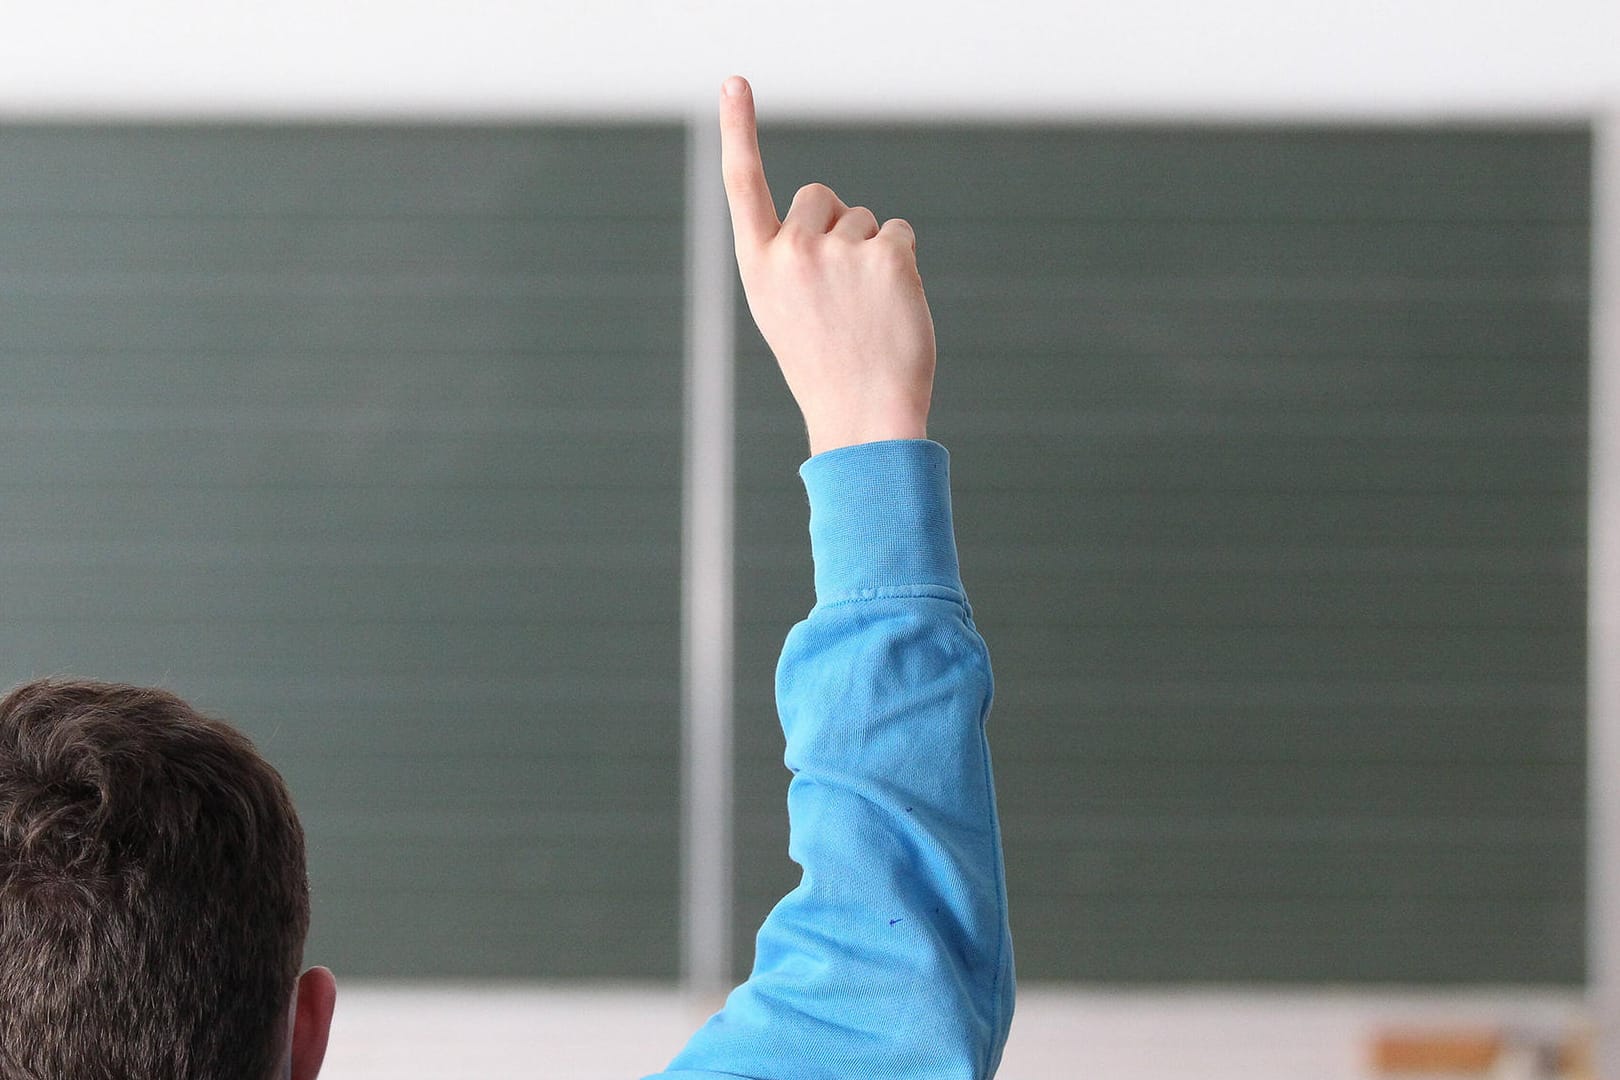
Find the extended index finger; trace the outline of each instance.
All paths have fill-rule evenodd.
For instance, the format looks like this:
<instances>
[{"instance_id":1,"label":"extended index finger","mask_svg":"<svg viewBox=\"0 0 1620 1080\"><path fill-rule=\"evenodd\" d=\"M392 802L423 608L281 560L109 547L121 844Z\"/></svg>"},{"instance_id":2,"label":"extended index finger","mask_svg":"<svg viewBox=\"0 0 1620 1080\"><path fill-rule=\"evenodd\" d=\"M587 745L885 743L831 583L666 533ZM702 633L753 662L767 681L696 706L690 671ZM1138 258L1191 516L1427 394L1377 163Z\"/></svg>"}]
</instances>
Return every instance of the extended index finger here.
<instances>
[{"instance_id":1,"label":"extended index finger","mask_svg":"<svg viewBox=\"0 0 1620 1080\"><path fill-rule=\"evenodd\" d=\"M775 236L781 227L767 183L758 145L754 102L749 84L739 76L732 76L723 85L720 109L722 171L738 249L761 246Z\"/></svg>"}]
</instances>

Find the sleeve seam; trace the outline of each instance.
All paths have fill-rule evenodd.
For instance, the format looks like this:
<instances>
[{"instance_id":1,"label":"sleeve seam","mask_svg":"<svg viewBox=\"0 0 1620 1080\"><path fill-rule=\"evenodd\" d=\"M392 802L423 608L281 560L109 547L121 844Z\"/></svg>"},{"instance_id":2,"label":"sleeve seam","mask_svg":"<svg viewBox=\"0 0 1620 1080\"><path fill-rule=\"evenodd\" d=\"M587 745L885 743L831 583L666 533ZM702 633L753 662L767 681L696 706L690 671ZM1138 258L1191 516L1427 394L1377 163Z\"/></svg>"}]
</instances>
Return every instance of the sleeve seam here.
<instances>
[{"instance_id":1,"label":"sleeve seam","mask_svg":"<svg viewBox=\"0 0 1620 1080\"><path fill-rule=\"evenodd\" d=\"M938 599L955 603L965 609L969 608L967 598L959 588L927 583L904 585L876 586L845 590L835 594L817 599L816 608L829 608L886 599Z\"/></svg>"}]
</instances>

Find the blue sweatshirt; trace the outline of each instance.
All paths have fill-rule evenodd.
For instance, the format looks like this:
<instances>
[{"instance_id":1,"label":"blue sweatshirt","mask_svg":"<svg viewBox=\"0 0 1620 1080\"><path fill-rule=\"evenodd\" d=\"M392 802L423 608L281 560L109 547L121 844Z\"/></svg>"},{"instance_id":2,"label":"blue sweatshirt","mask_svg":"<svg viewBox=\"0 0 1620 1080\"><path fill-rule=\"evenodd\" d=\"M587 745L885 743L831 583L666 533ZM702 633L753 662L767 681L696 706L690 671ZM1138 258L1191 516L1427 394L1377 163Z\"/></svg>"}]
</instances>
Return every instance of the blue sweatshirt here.
<instances>
[{"instance_id":1,"label":"blue sweatshirt","mask_svg":"<svg viewBox=\"0 0 1620 1080\"><path fill-rule=\"evenodd\" d=\"M984 727L993 691L988 659L960 581L951 517L947 452L935 442L907 440L851 446L814 456L800 468L810 501L816 604L788 636L777 672L777 695L789 770L790 857L802 868L801 883L772 910L758 934L753 972L659 1077L663 1080L980 1080L994 1075L1013 1010L1014 977L998 824Z\"/></svg>"}]
</instances>

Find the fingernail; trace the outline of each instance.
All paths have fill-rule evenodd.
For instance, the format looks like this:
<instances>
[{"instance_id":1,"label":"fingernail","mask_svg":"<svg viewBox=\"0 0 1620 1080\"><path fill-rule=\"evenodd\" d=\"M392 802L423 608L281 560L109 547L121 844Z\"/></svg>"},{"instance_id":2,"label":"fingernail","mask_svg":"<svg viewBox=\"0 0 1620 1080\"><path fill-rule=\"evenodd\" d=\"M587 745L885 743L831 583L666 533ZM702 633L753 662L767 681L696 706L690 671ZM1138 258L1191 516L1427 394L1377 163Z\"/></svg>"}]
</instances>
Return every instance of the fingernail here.
<instances>
[{"instance_id":1,"label":"fingernail","mask_svg":"<svg viewBox=\"0 0 1620 1080\"><path fill-rule=\"evenodd\" d=\"M723 85L723 90L726 96L731 97L737 97L742 95L746 88L746 82L740 76L732 76L727 79Z\"/></svg>"}]
</instances>

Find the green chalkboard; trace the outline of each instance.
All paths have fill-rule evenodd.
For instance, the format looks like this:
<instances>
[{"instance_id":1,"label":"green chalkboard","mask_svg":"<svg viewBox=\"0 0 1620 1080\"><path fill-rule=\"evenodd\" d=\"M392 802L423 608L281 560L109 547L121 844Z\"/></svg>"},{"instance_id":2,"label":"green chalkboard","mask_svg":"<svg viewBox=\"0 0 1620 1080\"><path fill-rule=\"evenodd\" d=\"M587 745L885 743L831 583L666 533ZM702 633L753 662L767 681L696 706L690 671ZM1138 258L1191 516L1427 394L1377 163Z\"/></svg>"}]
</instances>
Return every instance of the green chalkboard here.
<instances>
[{"instance_id":1,"label":"green chalkboard","mask_svg":"<svg viewBox=\"0 0 1620 1080\"><path fill-rule=\"evenodd\" d=\"M1323 982L1579 984L1583 976L1585 506L1590 133L1575 127L904 126L770 126L761 141L780 209L809 180L914 225L941 350L933 433L952 450L964 576L995 661L998 694L992 724L1020 976L1108 983ZM768 354L739 304L738 954L747 962L754 925L797 874L788 860L769 661L785 627L811 603L796 468L803 435Z\"/></svg>"},{"instance_id":2,"label":"green chalkboard","mask_svg":"<svg viewBox=\"0 0 1620 1080\"><path fill-rule=\"evenodd\" d=\"M355 976L673 976L677 968L680 438L684 131L667 126L176 126L8 125L0 139L0 680L63 672L163 684L246 727L290 781L308 828L316 913L308 957Z\"/></svg>"},{"instance_id":3,"label":"green chalkboard","mask_svg":"<svg viewBox=\"0 0 1620 1080\"><path fill-rule=\"evenodd\" d=\"M1021 975L1097 982L1324 981L1577 984L1583 976L1584 612L1589 134L1584 128L904 126L768 127L763 144L781 207L809 179L916 224L942 351L933 432L953 450L964 572L997 666L994 732ZM309 827L317 915L309 957L352 975L670 977L677 971L680 423L684 132L677 126L55 125L0 126L0 681L64 671L167 685L245 726L290 779ZM792 884L770 681L777 643L810 603L798 422L772 363L738 305L738 962L767 906Z\"/></svg>"}]
</instances>

